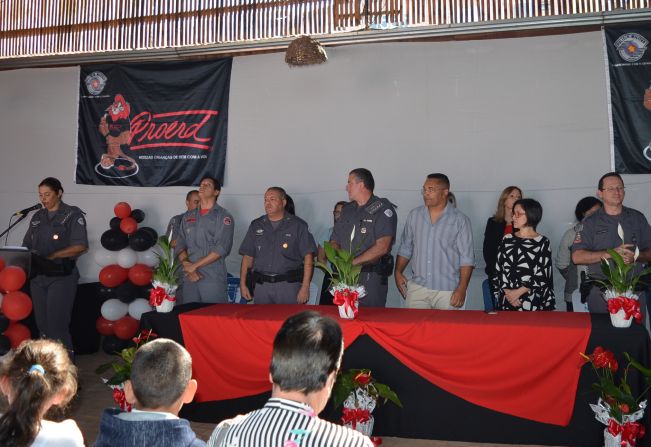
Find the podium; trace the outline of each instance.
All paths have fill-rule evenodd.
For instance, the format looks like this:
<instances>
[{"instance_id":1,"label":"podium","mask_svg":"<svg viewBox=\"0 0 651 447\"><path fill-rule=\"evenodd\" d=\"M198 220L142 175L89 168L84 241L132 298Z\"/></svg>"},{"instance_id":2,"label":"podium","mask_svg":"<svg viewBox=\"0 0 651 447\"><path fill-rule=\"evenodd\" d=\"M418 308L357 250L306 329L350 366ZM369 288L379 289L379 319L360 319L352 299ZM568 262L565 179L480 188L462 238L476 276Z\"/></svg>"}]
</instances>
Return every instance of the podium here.
<instances>
[{"instance_id":1,"label":"podium","mask_svg":"<svg viewBox=\"0 0 651 447\"><path fill-rule=\"evenodd\" d=\"M76 264L74 260L70 259L65 259L53 261L41 256L25 247L0 247L0 258L4 260L6 265L17 266L22 268L30 279L38 275L53 276L66 276L72 273Z\"/></svg>"}]
</instances>

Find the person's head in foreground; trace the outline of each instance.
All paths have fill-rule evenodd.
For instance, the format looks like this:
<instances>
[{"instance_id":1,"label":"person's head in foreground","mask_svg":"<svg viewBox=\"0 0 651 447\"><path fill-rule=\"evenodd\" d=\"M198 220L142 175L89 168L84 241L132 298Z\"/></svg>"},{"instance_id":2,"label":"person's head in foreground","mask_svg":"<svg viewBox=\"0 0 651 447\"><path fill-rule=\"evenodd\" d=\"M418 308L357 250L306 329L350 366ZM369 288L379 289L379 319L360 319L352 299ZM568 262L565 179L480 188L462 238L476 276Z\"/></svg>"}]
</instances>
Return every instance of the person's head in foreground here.
<instances>
[{"instance_id":1,"label":"person's head in foreground","mask_svg":"<svg viewBox=\"0 0 651 447\"><path fill-rule=\"evenodd\" d=\"M142 345L137 351L131 369L131 379L124 384L125 398L139 410L166 412L177 416L183 404L192 402L197 389L197 382L192 377L192 359L187 350L172 340L160 338Z\"/></svg>"},{"instance_id":2,"label":"person's head in foreground","mask_svg":"<svg viewBox=\"0 0 651 447\"><path fill-rule=\"evenodd\" d=\"M61 343L45 339L24 341L15 351L9 353L0 367L0 388L9 401L9 407L0 418L0 446L30 446L42 430L42 421L50 410L64 408L77 392L77 371L70 359L67 351ZM71 436L81 438L81 434L75 424L71 422ZM48 429L53 427L48 424Z\"/></svg>"},{"instance_id":3,"label":"person's head in foreground","mask_svg":"<svg viewBox=\"0 0 651 447\"><path fill-rule=\"evenodd\" d=\"M272 383L272 397L279 397L306 403L318 414L324 409L333 388L343 353L343 335L339 324L329 317L325 317L314 311L307 311L289 317L282 325L274 340L272 358L270 369L270 379Z\"/></svg>"}]
</instances>

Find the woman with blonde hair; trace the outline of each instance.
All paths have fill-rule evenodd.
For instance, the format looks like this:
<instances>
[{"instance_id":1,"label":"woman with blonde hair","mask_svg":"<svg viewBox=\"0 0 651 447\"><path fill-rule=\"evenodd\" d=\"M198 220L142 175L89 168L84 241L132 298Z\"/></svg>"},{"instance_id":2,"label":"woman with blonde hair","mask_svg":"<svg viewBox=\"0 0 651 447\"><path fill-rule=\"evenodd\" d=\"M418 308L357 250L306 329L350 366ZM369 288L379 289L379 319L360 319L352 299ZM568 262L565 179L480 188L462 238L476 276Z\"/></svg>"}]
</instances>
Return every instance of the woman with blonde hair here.
<instances>
[{"instance_id":1,"label":"woman with blonde hair","mask_svg":"<svg viewBox=\"0 0 651 447\"><path fill-rule=\"evenodd\" d=\"M508 186L502 192L499 197L495 214L487 220L484 236L483 247L483 255L485 263L485 271L488 277L482 285L485 310L490 311L494 310L495 306L495 291L492 287L499 244L504 236L513 232L512 219L512 211L514 203L523 197L522 190L516 186Z\"/></svg>"},{"instance_id":2,"label":"woman with blonde hair","mask_svg":"<svg viewBox=\"0 0 651 447\"><path fill-rule=\"evenodd\" d=\"M76 423L72 419L57 423L46 419L48 412L53 409L65 407L77 392L77 371L66 350L61 343L45 339L24 341L15 351L9 353L0 367L0 388L8 399L9 407L5 413L0 416L0 445L6 447L38 447L42 446L65 447L84 447L83 437Z\"/></svg>"}]
</instances>

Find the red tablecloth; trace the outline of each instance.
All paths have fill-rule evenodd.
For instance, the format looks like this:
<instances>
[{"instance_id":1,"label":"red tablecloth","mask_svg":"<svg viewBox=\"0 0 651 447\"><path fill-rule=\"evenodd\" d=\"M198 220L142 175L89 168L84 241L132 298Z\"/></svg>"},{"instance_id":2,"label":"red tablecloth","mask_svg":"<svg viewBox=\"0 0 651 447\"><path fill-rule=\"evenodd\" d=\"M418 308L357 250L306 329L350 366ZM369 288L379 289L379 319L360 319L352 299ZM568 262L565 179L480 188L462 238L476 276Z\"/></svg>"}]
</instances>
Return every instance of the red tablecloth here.
<instances>
[{"instance_id":1,"label":"red tablecloth","mask_svg":"<svg viewBox=\"0 0 651 447\"><path fill-rule=\"evenodd\" d=\"M565 426L569 423L573 409L581 363L578 353L585 351L590 333L590 319L588 314L552 312L502 312L493 316L477 311L444 311L396 309L362 308L357 320L344 320L337 318L343 329L346 348L361 334L368 335L409 368L435 385L470 402L497 411L540 422ZM185 344L193 358L194 377L199 381L198 402L238 398L270 391L269 370L273 339L282 322L290 315L310 308L335 317L338 309L331 306L308 307L295 305L216 305L179 315Z\"/></svg>"}]
</instances>

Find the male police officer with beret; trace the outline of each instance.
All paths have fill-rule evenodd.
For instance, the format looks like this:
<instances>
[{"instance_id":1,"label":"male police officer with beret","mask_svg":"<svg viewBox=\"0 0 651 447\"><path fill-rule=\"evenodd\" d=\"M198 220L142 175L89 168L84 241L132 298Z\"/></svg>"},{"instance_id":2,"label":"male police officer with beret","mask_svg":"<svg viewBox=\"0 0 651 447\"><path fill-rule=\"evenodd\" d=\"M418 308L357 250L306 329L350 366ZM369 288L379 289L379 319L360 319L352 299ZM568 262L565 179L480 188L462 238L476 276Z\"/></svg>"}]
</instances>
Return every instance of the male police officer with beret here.
<instances>
[{"instance_id":1,"label":"male police officer with beret","mask_svg":"<svg viewBox=\"0 0 651 447\"><path fill-rule=\"evenodd\" d=\"M309 300L309 288L313 270L316 245L305 221L285 211L287 202L285 189L278 187L271 187L266 192L264 198L264 206L266 214L252 222L238 252L243 256L240 273L240 284L241 296L248 301L254 300L255 304L303 304ZM254 275L249 282L254 284L254 291L247 284L248 275Z\"/></svg>"},{"instance_id":2,"label":"male police officer with beret","mask_svg":"<svg viewBox=\"0 0 651 447\"><path fill-rule=\"evenodd\" d=\"M588 273L591 278L602 279L603 277L599 264L601 260L611 258L606 249L613 249L621 255L626 264L635 264L635 272L639 273L647 262L651 261L651 229L645 216L639 211L623 206L625 191L623 180L620 175L614 172L610 172L601 177L599 181L597 194L603 202L602 208L583 220L581 231L577 232L572 248L572 261L578 265L588 265ZM597 313L608 313L607 304L598 285L593 285L587 298L587 302L590 312ZM644 316L645 298L643 292L639 289L638 293ZM618 224L622 227L624 235L624 242L620 238L618 231ZM639 257L635 259L635 252L636 246L639 250Z\"/></svg>"},{"instance_id":3,"label":"male police officer with beret","mask_svg":"<svg viewBox=\"0 0 651 447\"><path fill-rule=\"evenodd\" d=\"M393 258L390 253L396 236L397 224L397 218L394 205L386 199L373 196L374 180L370 170L359 168L351 171L349 175L346 189L351 201L343 207L341 216L335 224L331 238L331 242L338 247L354 252L353 265L362 265L362 272L360 276L360 284L366 288L366 296L359 301L360 306L373 307L385 307L388 288L388 277L393 269ZM352 229L356 230L351 242Z\"/></svg>"}]
</instances>

